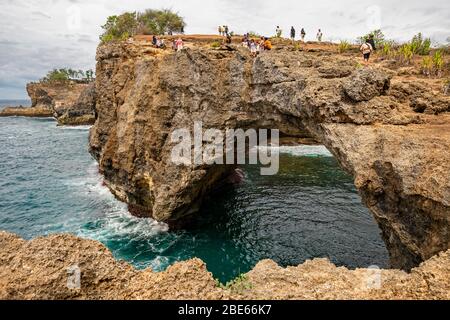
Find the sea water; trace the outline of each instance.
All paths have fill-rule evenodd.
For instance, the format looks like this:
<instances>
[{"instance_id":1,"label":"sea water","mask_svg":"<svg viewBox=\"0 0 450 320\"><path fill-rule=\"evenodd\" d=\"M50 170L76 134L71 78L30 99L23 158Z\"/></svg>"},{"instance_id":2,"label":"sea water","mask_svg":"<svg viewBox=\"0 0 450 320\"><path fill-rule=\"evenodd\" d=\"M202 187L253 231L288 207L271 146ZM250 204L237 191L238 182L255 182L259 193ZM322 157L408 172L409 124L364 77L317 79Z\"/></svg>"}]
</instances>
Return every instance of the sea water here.
<instances>
[{"instance_id":1,"label":"sea water","mask_svg":"<svg viewBox=\"0 0 450 320\"><path fill-rule=\"evenodd\" d=\"M277 176L260 176L258 166L244 166L245 180L234 187L224 189L208 198L189 230L170 232L165 224L149 219L137 219L128 213L126 205L116 200L102 182L97 165L88 152L89 127L57 127L54 119L0 118L0 229L15 233L26 239L54 233L70 233L84 238L99 240L109 248L117 259L122 259L141 269L149 267L156 271L162 271L175 262L197 257L203 259L214 276L224 282L250 270L261 259L272 259L283 266L294 266L313 258L328 258L338 265L352 268L376 265L382 267L388 266L388 256L378 228L370 213L362 204L353 184L352 178L344 172L326 148L319 146L310 146L281 148L280 171Z\"/></svg>"},{"instance_id":2,"label":"sea water","mask_svg":"<svg viewBox=\"0 0 450 320\"><path fill-rule=\"evenodd\" d=\"M0 99L0 111L6 107L16 107L18 106L29 107L31 106L31 102L32 101L23 99L21 100L8 100Z\"/></svg>"}]
</instances>

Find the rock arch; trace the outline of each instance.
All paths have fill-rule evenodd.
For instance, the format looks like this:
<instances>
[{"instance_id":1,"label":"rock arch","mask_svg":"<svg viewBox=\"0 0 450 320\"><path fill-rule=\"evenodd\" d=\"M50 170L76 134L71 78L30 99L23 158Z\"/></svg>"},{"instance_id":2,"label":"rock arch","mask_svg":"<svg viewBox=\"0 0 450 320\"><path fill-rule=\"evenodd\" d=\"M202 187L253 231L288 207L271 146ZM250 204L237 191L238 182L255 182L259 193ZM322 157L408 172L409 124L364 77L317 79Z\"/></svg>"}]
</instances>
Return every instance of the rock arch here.
<instances>
[{"instance_id":1,"label":"rock arch","mask_svg":"<svg viewBox=\"0 0 450 320\"><path fill-rule=\"evenodd\" d=\"M450 204L450 119L448 98L439 95L427 96L427 88L392 77L391 71L374 68L361 68L350 58L325 52L305 53L286 49L263 54L254 60L245 50L224 51L198 48L186 50L176 54L160 54L141 45L120 43L100 46L97 53L96 105L98 117L90 137L91 152L98 161L106 184L119 199L128 203L131 213L172 223L195 212L205 194L228 173L230 168L225 166L174 166L170 160L170 131L180 128L192 128L194 121L201 121L208 127L221 129L230 128L277 128L286 136L313 138L326 146L336 157L344 169L355 177L355 182L364 202L374 215L381 229L390 254L393 267L409 269L439 252L449 248ZM427 99L428 105L418 113L414 111L414 102L421 97Z\"/></svg>"}]
</instances>

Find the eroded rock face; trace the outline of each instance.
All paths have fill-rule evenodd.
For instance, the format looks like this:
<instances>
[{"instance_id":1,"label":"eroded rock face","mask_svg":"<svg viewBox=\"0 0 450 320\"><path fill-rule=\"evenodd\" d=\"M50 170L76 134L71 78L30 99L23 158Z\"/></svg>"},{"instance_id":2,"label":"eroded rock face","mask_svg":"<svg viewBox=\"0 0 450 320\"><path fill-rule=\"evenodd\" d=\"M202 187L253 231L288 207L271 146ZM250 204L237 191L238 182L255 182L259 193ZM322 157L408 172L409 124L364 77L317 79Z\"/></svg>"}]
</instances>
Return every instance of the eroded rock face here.
<instances>
[{"instance_id":1,"label":"eroded rock face","mask_svg":"<svg viewBox=\"0 0 450 320\"><path fill-rule=\"evenodd\" d=\"M95 112L96 96L95 83L89 83L83 90L79 96L73 104L67 109L64 112L61 116L57 118L59 125L89 125L95 123Z\"/></svg>"},{"instance_id":2,"label":"eroded rock face","mask_svg":"<svg viewBox=\"0 0 450 320\"><path fill-rule=\"evenodd\" d=\"M235 168L224 166L178 166L172 163L170 134L176 129L185 128L192 130L195 121L202 121L205 128L273 128L288 136L311 138L327 146L345 169L355 177L355 183L365 203L373 213L379 224L391 256L393 266L408 269L450 247L450 163L449 159L450 133L449 97L436 93L432 94L433 99L424 111L415 107L412 96L408 94L414 84L395 81L391 88L391 75L387 70L374 68L357 68L355 61L348 57L281 50L266 52L253 60L245 49L238 48L234 51L220 51L205 49L188 49L176 54L164 54L141 45L122 43L99 47L97 55L97 120L90 137L91 152L98 161L106 183L116 196L129 204L130 211L138 215L172 223L187 217L198 209L205 194Z\"/></svg>"},{"instance_id":3,"label":"eroded rock face","mask_svg":"<svg viewBox=\"0 0 450 320\"><path fill-rule=\"evenodd\" d=\"M7 108L0 112L0 116L16 116L39 117L55 117L58 121L58 125L89 125L95 123L95 104L96 100L95 89L95 83L81 83L70 81L71 82L39 83L31 83L27 85L27 92L31 99L32 104L30 108L16 107Z\"/></svg>"},{"instance_id":4,"label":"eroded rock face","mask_svg":"<svg viewBox=\"0 0 450 320\"><path fill-rule=\"evenodd\" d=\"M351 270L336 267L326 259L316 259L305 263L297 267L282 268L270 260L262 261L240 281L228 288L219 287L211 274L207 271L205 263L198 259L177 263L164 272L156 273L151 270L138 271L126 263L115 260L110 252L101 244L95 241L81 239L68 235L57 235L26 241L12 234L0 232L0 299L45 299L120 299L181 300L196 299L200 300L241 299L251 300L296 299L435 299L449 300L450 296L450 251L434 257L409 274L398 270L371 270L363 269Z\"/></svg>"}]
</instances>

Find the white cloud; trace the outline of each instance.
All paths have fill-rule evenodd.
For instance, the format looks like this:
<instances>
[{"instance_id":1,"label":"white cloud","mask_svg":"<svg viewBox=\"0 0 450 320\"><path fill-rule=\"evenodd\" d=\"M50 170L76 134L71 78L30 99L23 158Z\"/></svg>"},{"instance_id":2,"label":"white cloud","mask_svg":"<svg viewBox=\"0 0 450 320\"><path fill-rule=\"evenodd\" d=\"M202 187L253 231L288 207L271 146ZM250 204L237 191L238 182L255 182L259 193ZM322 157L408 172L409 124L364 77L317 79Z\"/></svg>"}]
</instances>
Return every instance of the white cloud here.
<instances>
[{"instance_id":1,"label":"white cloud","mask_svg":"<svg viewBox=\"0 0 450 320\"><path fill-rule=\"evenodd\" d=\"M147 8L170 8L180 13L186 20L188 24L186 31L190 33L216 33L218 24L228 24L234 32L243 33L251 30L263 34L272 35L277 24L287 32L292 24L298 29L304 27L311 39L321 27L327 40L353 39L369 31L370 21L378 21L388 37L400 40L407 40L420 31L438 41L443 41L449 36L450 24L449 14L450 4L447 0L403 0L399 1L379 0L344 0L340 1L326 0L305 1L291 0L208 0L137 0L133 1L101 0L0 0L0 98L17 98L26 97L25 86L27 82L39 79L50 69L57 67L70 67L78 69L94 68L95 62L95 52L102 25L108 16L126 11L143 10ZM379 8L379 19L374 19L372 11L367 8Z\"/></svg>"}]
</instances>

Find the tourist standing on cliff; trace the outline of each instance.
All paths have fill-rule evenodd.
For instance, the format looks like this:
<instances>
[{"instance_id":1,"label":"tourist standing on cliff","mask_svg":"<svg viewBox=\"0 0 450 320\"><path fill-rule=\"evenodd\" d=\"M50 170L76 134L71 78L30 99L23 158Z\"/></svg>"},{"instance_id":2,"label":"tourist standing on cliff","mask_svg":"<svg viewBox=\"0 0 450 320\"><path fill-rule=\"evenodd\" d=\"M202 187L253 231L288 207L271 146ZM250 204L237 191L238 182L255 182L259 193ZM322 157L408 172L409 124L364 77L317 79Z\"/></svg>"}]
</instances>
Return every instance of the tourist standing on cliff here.
<instances>
[{"instance_id":1,"label":"tourist standing on cliff","mask_svg":"<svg viewBox=\"0 0 450 320\"><path fill-rule=\"evenodd\" d=\"M374 38L374 36L375 35L371 34L368 39L367 41L372 47L373 51L376 51L377 50Z\"/></svg>"},{"instance_id":2,"label":"tourist standing on cliff","mask_svg":"<svg viewBox=\"0 0 450 320\"><path fill-rule=\"evenodd\" d=\"M291 40L294 42L295 41L296 31L294 27L292 25L291 30L291 34L290 32Z\"/></svg>"},{"instance_id":3,"label":"tourist standing on cliff","mask_svg":"<svg viewBox=\"0 0 450 320\"><path fill-rule=\"evenodd\" d=\"M368 39L366 39L365 43L361 45L360 50L363 55L364 60L365 62L369 62L370 56L373 51L372 45L368 42Z\"/></svg>"},{"instance_id":4,"label":"tourist standing on cliff","mask_svg":"<svg viewBox=\"0 0 450 320\"><path fill-rule=\"evenodd\" d=\"M248 48L250 47L250 38L248 33L246 34L245 34L242 40L242 46Z\"/></svg>"},{"instance_id":5,"label":"tourist standing on cliff","mask_svg":"<svg viewBox=\"0 0 450 320\"><path fill-rule=\"evenodd\" d=\"M229 35L229 27L228 26L224 26L224 35L227 36Z\"/></svg>"},{"instance_id":6,"label":"tourist standing on cliff","mask_svg":"<svg viewBox=\"0 0 450 320\"><path fill-rule=\"evenodd\" d=\"M265 49L265 39L264 37L260 37L262 38L260 39L258 47L259 53L263 52Z\"/></svg>"},{"instance_id":7,"label":"tourist standing on cliff","mask_svg":"<svg viewBox=\"0 0 450 320\"><path fill-rule=\"evenodd\" d=\"M254 39L252 39L249 44L249 46L252 57L256 57L258 53L257 45Z\"/></svg>"},{"instance_id":8,"label":"tourist standing on cliff","mask_svg":"<svg viewBox=\"0 0 450 320\"><path fill-rule=\"evenodd\" d=\"M305 42L306 33L303 27L301 30L301 38L302 42Z\"/></svg>"},{"instance_id":9,"label":"tourist standing on cliff","mask_svg":"<svg viewBox=\"0 0 450 320\"><path fill-rule=\"evenodd\" d=\"M321 30L322 29L319 29L317 35L317 41L320 42L322 41L323 34Z\"/></svg>"},{"instance_id":10,"label":"tourist standing on cliff","mask_svg":"<svg viewBox=\"0 0 450 320\"><path fill-rule=\"evenodd\" d=\"M282 34L282 29L278 26L277 25L276 32L276 36L277 38L281 38Z\"/></svg>"},{"instance_id":11,"label":"tourist standing on cliff","mask_svg":"<svg viewBox=\"0 0 450 320\"><path fill-rule=\"evenodd\" d=\"M177 51L181 51L182 50L184 46L183 41L181 38L181 37L177 39L176 43L176 47Z\"/></svg>"},{"instance_id":12,"label":"tourist standing on cliff","mask_svg":"<svg viewBox=\"0 0 450 320\"><path fill-rule=\"evenodd\" d=\"M222 36L223 36L224 31L223 26L219 26L218 29L219 35Z\"/></svg>"},{"instance_id":13,"label":"tourist standing on cliff","mask_svg":"<svg viewBox=\"0 0 450 320\"><path fill-rule=\"evenodd\" d=\"M272 48L272 44L269 38L266 38L264 44L264 50L271 50Z\"/></svg>"}]
</instances>

